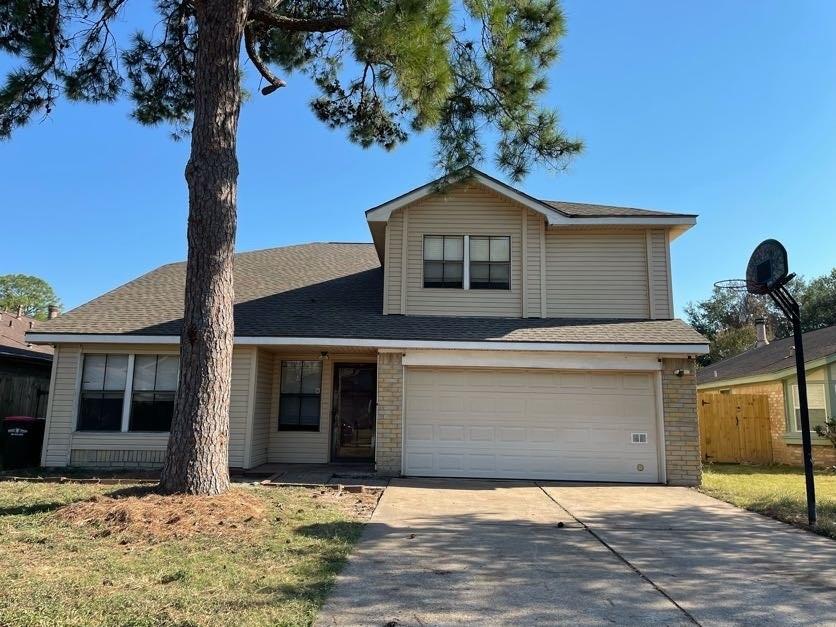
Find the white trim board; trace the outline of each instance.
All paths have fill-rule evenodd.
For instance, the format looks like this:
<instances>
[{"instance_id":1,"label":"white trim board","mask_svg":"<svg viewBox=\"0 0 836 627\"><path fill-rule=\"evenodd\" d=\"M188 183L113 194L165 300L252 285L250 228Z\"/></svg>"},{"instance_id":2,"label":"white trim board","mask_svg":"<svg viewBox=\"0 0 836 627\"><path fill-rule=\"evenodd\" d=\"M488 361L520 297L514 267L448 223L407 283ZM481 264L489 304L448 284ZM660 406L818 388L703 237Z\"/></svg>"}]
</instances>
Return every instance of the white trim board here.
<instances>
[{"instance_id":1,"label":"white trim board","mask_svg":"<svg viewBox=\"0 0 836 627\"><path fill-rule=\"evenodd\" d=\"M661 363L654 355L634 354L615 355L603 353L553 353L507 352L424 350L409 350L404 353L403 366L465 367L516 368L533 368L575 370L657 371L661 369Z\"/></svg>"},{"instance_id":2,"label":"white trim board","mask_svg":"<svg viewBox=\"0 0 836 627\"><path fill-rule=\"evenodd\" d=\"M642 353L661 354L668 356L684 356L706 354L709 350L708 344L620 343L525 342L481 341L390 340L386 339L295 337L261 337L239 336L234 338L234 344L244 346L304 346L323 347L327 346L407 349L413 348L432 349L511 351L555 351L586 352ZM27 335L27 341L34 343L152 344L179 344L179 336L68 334L33 333Z\"/></svg>"}]
</instances>

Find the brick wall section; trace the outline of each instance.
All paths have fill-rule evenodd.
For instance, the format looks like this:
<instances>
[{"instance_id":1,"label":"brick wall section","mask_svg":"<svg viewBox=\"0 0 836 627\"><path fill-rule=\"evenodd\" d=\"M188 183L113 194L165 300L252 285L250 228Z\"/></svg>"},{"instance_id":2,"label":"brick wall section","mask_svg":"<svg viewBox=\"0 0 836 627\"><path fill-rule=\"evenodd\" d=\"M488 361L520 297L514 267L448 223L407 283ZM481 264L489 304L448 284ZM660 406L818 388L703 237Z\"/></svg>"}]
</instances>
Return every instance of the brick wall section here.
<instances>
[{"instance_id":1,"label":"brick wall section","mask_svg":"<svg viewBox=\"0 0 836 627\"><path fill-rule=\"evenodd\" d=\"M106 450L84 449L72 449L70 459L70 466L94 468L115 468L154 469L162 467L166 451L160 450Z\"/></svg>"},{"instance_id":2,"label":"brick wall section","mask_svg":"<svg viewBox=\"0 0 836 627\"><path fill-rule=\"evenodd\" d=\"M376 470L382 474L401 475L402 416L403 394L403 370L401 353L382 353L378 353L377 373L377 408L375 454Z\"/></svg>"},{"instance_id":3,"label":"brick wall section","mask_svg":"<svg viewBox=\"0 0 836 627\"><path fill-rule=\"evenodd\" d=\"M781 381L773 381L754 384L735 386L729 389L732 394L762 394L768 396L768 401L770 413L770 428L774 463L803 466L801 444L788 443L783 439L786 432L786 412L783 385ZM829 445L814 445L812 451L815 466L831 466L836 465L836 449Z\"/></svg>"},{"instance_id":4,"label":"brick wall section","mask_svg":"<svg viewBox=\"0 0 836 627\"><path fill-rule=\"evenodd\" d=\"M662 366L662 390L663 400L667 480L669 484L690 486L699 485L701 478L701 461L699 427L696 404L696 383L694 362L686 359L664 359ZM676 369L689 370L689 374L680 377L674 374Z\"/></svg>"}]
</instances>

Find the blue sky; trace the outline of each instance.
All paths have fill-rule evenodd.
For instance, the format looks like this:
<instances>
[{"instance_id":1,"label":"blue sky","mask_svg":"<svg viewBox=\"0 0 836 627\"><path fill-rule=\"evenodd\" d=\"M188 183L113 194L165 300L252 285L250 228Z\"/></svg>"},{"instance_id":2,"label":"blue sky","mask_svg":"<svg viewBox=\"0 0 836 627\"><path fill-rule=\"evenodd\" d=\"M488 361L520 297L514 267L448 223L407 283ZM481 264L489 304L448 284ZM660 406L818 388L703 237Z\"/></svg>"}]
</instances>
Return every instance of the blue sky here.
<instances>
[{"instance_id":1,"label":"blue sky","mask_svg":"<svg viewBox=\"0 0 836 627\"><path fill-rule=\"evenodd\" d=\"M813 277L836 266L836 3L828 1L725 1L704 2L563 0L569 27L559 63L551 70L547 103L560 108L564 129L586 141L586 151L563 173L535 170L519 187L537 197L651 208L700 214L698 225L673 243L674 291L678 314L688 301L707 297L715 280L742 276L750 251L765 237L777 237L787 246L792 270ZM186 191L183 174L189 143L168 140L168 128L143 128L128 119L129 102L110 105L61 104L50 118L18 131L10 142L0 145L4 225L22 225L16 233L4 229L1 273L37 274L53 284L66 306L74 307L157 266L185 258ZM307 105L313 91L304 76L291 76L288 87L267 98L257 94L243 107L240 130L239 251L310 241L370 241L362 211L434 178L432 136L418 136L393 152L359 148L315 120ZM490 161L480 167L502 178Z\"/></svg>"}]
</instances>

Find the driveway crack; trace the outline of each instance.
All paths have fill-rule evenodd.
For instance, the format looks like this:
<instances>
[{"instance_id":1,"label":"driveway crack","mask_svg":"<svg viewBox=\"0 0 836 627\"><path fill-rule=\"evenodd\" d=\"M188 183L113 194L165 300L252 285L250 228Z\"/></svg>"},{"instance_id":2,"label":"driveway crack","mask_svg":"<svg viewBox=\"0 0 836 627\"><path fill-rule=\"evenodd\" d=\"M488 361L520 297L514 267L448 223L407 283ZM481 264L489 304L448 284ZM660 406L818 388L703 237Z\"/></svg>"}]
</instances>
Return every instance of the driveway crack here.
<instances>
[{"instance_id":1,"label":"driveway crack","mask_svg":"<svg viewBox=\"0 0 836 627\"><path fill-rule=\"evenodd\" d=\"M588 525L577 517L549 493L540 483L536 483L537 487L541 490L546 497L554 503L576 522L619 560L651 586L660 594L664 597L686 617L692 624L701 626L701 623L687 610L683 607L669 594L636 566L609 544Z\"/></svg>"}]
</instances>

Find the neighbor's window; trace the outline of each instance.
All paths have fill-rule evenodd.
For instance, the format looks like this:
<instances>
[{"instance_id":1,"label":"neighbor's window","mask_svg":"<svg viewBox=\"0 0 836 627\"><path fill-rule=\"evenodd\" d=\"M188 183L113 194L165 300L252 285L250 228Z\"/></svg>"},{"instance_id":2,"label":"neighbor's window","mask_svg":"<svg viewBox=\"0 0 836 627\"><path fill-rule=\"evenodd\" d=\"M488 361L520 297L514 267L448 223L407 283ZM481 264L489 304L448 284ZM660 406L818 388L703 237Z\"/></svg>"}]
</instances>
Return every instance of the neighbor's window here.
<instances>
[{"instance_id":1,"label":"neighbor's window","mask_svg":"<svg viewBox=\"0 0 836 627\"><path fill-rule=\"evenodd\" d=\"M86 354L84 358L77 430L110 431L121 431L124 399L128 367L128 355Z\"/></svg>"},{"instance_id":2,"label":"neighbor's window","mask_svg":"<svg viewBox=\"0 0 836 627\"><path fill-rule=\"evenodd\" d=\"M176 355L136 355L134 362L134 369L129 426L129 431L169 431L174 409L175 392L177 388L179 360Z\"/></svg>"},{"instance_id":3,"label":"neighbor's window","mask_svg":"<svg viewBox=\"0 0 836 627\"><path fill-rule=\"evenodd\" d=\"M469 240L470 276L470 289L510 289L510 236L471 236Z\"/></svg>"},{"instance_id":4,"label":"neighbor's window","mask_svg":"<svg viewBox=\"0 0 836 627\"><path fill-rule=\"evenodd\" d=\"M440 236L426 235L423 242L424 280L423 284L425 288L463 288L464 272L464 236Z\"/></svg>"},{"instance_id":5,"label":"neighbor's window","mask_svg":"<svg viewBox=\"0 0 836 627\"><path fill-rule=\"evenodd\" d=\"M816 425L824 424L826 416L826 402L825 400L826 388L824 384L814 383L809 383L807 387L808 407L809 411L810 427L812 431ZM796 432L801 430L800 422L800 404L797 384L791 385L793 414L793 428Z\"/></svg>"},{"instance_id":6,"label":"neighbor's window","mask_svg":"<svg viewBox=\"0 0 836 627\"><path fill-rule=\"evenodd\" d=\"M320 397L322 374L322 363L318 361L282 361L279 418L278 430L318 431L320 423Z\"/></svg>"}]
</instances>

